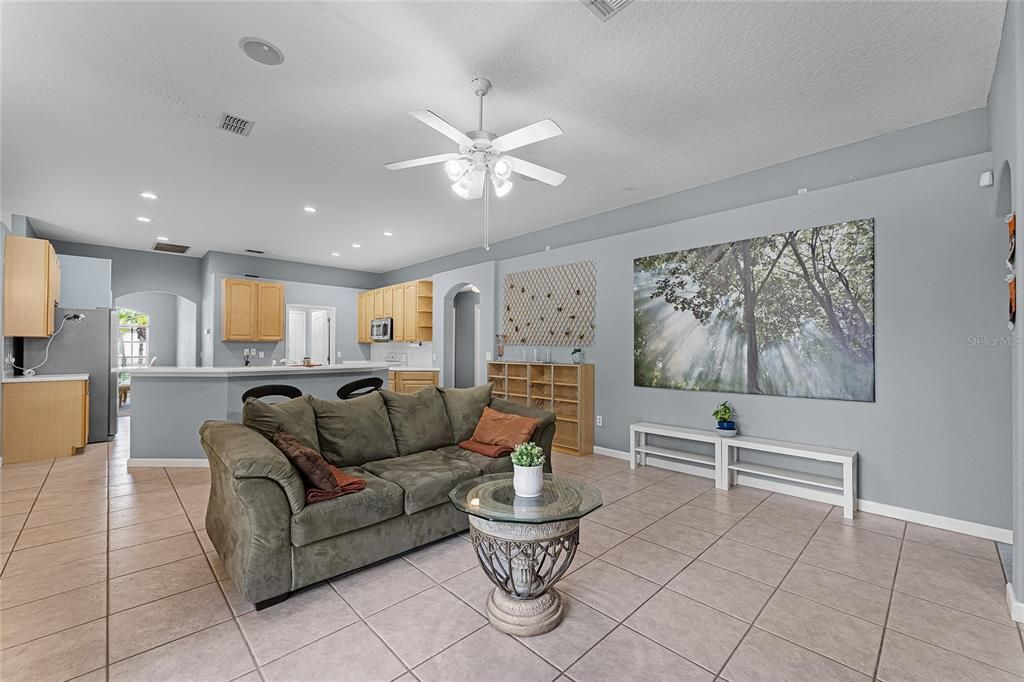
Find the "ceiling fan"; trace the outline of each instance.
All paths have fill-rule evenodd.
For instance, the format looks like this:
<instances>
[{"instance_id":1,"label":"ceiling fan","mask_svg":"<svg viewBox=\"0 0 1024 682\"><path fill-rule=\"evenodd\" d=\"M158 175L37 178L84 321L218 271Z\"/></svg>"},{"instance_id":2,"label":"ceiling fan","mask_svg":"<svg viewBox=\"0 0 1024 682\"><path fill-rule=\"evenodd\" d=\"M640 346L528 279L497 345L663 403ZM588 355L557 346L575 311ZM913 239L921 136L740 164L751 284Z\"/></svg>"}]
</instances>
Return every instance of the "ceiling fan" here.
<instances>
[{"instance_id":1,"label":"ceiling fan","mask_svg":"<svg viewBox=\"0 0 1024 682\"><path fill-rule=\"evenodd\" d=\"M479 101L478 130L462 132L429 110L410 111L410 115L436 130L458 144L458 151L385 164L386 169L395 170L442 163L456 195L468 200L484 198L484 248L489 250L489 196L488 185L492 186L496 197L505 197L513 189L512 173L558 187L567 177L563 174L508 154L507 152L560 135L564 132L553 120L545 119L501 136L483 129L483 101L492 84L487 78L478 77L471 82Z\"/></svg>"}]
</instances>

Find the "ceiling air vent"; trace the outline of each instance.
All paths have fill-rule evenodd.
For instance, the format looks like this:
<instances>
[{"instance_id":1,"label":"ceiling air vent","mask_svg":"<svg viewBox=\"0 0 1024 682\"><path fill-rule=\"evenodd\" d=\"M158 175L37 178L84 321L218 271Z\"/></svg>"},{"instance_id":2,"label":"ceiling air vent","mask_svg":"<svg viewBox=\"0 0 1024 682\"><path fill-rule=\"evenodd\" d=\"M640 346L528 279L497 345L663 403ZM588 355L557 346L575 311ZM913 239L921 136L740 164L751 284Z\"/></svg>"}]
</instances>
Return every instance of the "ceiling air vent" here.
<instances>
[{"instance_id":1,"label":"ceiling air vent","mask_svg":"<svg viewBox=\"0 0 1024 682\"><path fill-rule=\"evenodd\" d=\"M248 136L252 129L254 122L227 113L223 113L219 128L238 135Z\"/></svg>"},{"instance_id":2,"label":"ceiling air vent","mask_svg":"<svg viewBox=\"0 0 1024 682\"><path fill-rule=\"evenodd\" d=\"M178 254L184 254L190 250L191 246L170 243L166 242L156 242L153 247L153 251Z\"/></svg>"},{"instance_id":3,"label":"ceiling air vent","mask_svg":"<svg viewBox=\"0 0 1024 682\"><path fill-rule=\"evenodd\" d=\"M266 251L260 250L247 248L245 251L252 254L263 255Z\"/></svg>"},{"instance_id":4,"label":"ceiling air vent","mask_svg":"<svg viewBox=\"0 0 1024 682\"><path fill-rule=\"evenodd\" d=\"M602 21L606 21L618 13L634 0L580 0L590 11Z\"/></svg>"}]
</instances>

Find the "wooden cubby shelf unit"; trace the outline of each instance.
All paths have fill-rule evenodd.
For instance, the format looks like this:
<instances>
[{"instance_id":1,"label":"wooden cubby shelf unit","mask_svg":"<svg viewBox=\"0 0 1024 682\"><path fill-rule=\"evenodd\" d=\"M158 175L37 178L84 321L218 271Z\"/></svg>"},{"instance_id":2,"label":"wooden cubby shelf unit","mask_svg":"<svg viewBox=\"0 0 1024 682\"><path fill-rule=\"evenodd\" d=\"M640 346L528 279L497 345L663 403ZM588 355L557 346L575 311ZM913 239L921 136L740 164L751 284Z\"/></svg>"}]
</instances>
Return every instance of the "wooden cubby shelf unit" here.
<instances>
[{"instance_id":1,"label":"wooden cubby shelf unit","mask_svg":"<svg viewBox=\"0 0 1024 682\"><path fill-rule=\"evenodd\" d=\"M594 445L594 364L571 365L519 362L490 362L487 366L488 379L493 385L493 394L518 404L543 409L554 413L556 417L556 430L553 447L557 451L577 456L592 454Z\"/></svg>"}]
</instances>

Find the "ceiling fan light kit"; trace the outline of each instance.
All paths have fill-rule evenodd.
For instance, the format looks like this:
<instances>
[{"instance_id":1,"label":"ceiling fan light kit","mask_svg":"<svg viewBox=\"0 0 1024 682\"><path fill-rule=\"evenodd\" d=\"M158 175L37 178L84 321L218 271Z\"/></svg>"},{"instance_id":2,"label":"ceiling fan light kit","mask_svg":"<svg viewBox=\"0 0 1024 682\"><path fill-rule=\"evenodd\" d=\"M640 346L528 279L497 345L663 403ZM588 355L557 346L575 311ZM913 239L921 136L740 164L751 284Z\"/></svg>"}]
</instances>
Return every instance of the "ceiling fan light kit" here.
<instances>
[{"instance_id":1,"label":"ceiling fan light kit","mask_svg":"<svg viewBox=\"0 0 1024 682\"><path fill-rule=\"evenodd\" d=\"M538 180L552 186L559 186L565 179L566 175L506 154L508 152L530 144L561 135L563 131L553 120L546 119L501 136L484 129L483 118L483 102L492 85L488 79L479 77L472 80L472 86L479 102L478 130L462 132L429 110L410 111L410 115L436 130L458 144L458 153L447 153L386 164L389 171L441 163L451 183L452 191L461 198L469 200L484 198L484 249L490 249L488 237L490 184L497 198L506 197L514 187L511 177L514 172L525 178Z\"/></svg>"}]
</instances>

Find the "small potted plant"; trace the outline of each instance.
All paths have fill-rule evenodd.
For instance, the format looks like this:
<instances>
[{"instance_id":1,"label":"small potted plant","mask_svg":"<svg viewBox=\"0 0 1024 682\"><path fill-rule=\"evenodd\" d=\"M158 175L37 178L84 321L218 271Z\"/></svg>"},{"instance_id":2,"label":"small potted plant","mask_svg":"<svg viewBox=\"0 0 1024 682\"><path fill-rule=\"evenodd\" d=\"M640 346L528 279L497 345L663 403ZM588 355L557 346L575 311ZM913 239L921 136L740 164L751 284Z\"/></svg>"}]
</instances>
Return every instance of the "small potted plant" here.
<instances>
[{"instance_id":1,"label":"small potted plant","mask_svg":"<svg viewBox=\"0 0 1024 682\"><path fill-rule=\"evenodd\" d=\"M516 446L511 454L514 469L513 478L513 484L516 495L529 498L540 496L544 480L543 475L543 466L545 458L542 448L531 441Z\"/></svg>"},{"instance_id":2,"label":"small potted plant","mask_svg":"<svg viewBox=\"0 0 1024 682\"><path fill-rule=\"evenodd\" d=\"M732 436L736 434L736 423L734 419L735 412L727 400L718 405L712 414L717 421L717 428L726 436Z\"/></svg>"},{"instance_id":3,"label":"small potted plant","mask_svg":"<svg viewBox=\"0 0 1024 682\"><path fill-rule=\"evenodd\" d=\"M571 357L573 364L578 365L583 364L584 354L582 349L577 347L571 351Z\"/></svg>"}]
</instances>

